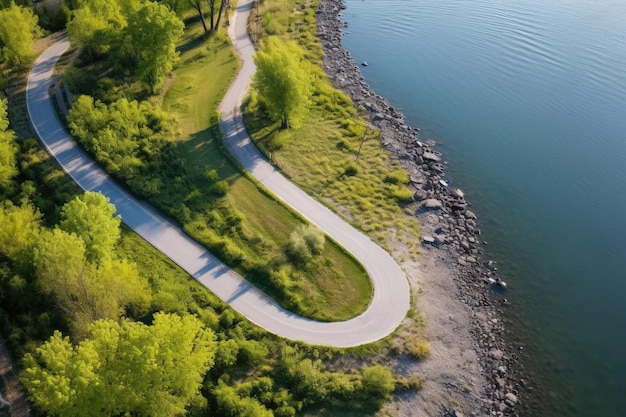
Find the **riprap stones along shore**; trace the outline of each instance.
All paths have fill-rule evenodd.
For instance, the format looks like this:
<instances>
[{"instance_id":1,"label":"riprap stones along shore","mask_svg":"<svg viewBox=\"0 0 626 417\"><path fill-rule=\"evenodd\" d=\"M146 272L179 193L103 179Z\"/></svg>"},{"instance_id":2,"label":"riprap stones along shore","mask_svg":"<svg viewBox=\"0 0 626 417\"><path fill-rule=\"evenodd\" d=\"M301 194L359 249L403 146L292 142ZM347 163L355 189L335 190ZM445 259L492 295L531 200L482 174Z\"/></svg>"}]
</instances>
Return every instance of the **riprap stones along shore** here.
<instances>
[{"instance_id":1,"label":"riprap stones along shore","mask_svg":"<svg viewBox=\"0 0 626 417\"><path fill-rule=\"evenodd\" d=\"M474 324L472 331L477 353L481 359L483 370L491 384L486 390L492 393L486 408L492 416L515 415L520 391L524 388L519 372L518 354L505 344L503 321L496 307L498 303L497 298L489 289L488 284L504 282L498 277L494 262L481 262L482 251L477 217L469 208L464 194L461 190L451 187L445 179L445 163L434 147L434 142L420 140L418 130L407 125L402 114L383 97L375 93L364 79L359 67L342 43L342 31L347 25L342 19L341 10L346 9L342 0L321 0L317 14L318 30L324 53L324 70L335 85L347 93L358 108L362 108L368 113L371 123L379 129L383 146L396 155L409 174L410 184L414 191L414 199L419 205L416 215L420 221L423 243L434 251L445 252L450 266L458 271L459 298L473 310Z\"/></svg>"}]
</instances>

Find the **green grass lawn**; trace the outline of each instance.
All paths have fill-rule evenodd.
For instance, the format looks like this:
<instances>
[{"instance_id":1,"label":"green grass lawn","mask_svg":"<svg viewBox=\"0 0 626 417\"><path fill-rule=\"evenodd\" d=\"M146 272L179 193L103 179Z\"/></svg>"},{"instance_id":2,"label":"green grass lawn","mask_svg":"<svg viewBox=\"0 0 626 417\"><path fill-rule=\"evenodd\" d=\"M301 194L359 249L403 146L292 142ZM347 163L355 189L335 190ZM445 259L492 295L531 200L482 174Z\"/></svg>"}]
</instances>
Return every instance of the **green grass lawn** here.
<instances>
[{"instance_id":1,"label":"green grass lawn","mask_svg":"<svg viewBox=\"0 0 626 417\"><path fill-rule=\"evenodd\" d=\"M163 108L175 118L182 131L177 139L177 148L186 168L185 189L200 190L193 205L186 202L186 196L180 194L181 188L165 186L159 198L160 204L165 204L174 212L181 203L192 206L193 214L185 230L201 240L209 232L205 229L214 227L211 223L220 221L230 213L236 213L241 220L237 225L238 231L228 236L242 252L243 261L233 266L245 276L285 306L309 317L322 320L344 320L355 316L366 310L372 295L371 283L361 265L331 241L327 240L324 251L309 265L294 267L286 258L284 251L292 232L303 223L302 219L284 206L245 175L223 147L218 127L217 106L240 65L223 32L203 42L197 41L202 27L196 24L187 28L181 47L181 59L175 71L175 76L162 98ZM206 195L206 172L213 169L229 183L229 191L222 200L216 202ZM220 207L211 209L211 205Z\"/></svg>"},{"instance_id":2,"label":"green grass lawn","mask_svg":"<svg viewBox=\"0 0 626 417\"><path fill-rule=\"evenodd\" d=\"M267 155L271 152L274 163L303 189L339 213L356 227L361 229L385 248L402 248L402 256L415 257L419 250L419 227L411 205L412 191L407 187L408 177L394 155L382 148L378 131L366 129L365 118L355 108L349 97L333 87L322 69L322 53L315 23L314 14L318 0L311 3L303 0L265 0L261 7L263 25L255 37L279 36L286 40L296 40L311 63L311 78L312 90L310 108L299 126L284 130L279 129L279 123L268 121L262 105L262 99L252 94L244 112L247 129L254 141ZM256 31L258 26L251 23L250 28ZM361 142L362 148L357 156Z\"/></svg>"}]
</instances>

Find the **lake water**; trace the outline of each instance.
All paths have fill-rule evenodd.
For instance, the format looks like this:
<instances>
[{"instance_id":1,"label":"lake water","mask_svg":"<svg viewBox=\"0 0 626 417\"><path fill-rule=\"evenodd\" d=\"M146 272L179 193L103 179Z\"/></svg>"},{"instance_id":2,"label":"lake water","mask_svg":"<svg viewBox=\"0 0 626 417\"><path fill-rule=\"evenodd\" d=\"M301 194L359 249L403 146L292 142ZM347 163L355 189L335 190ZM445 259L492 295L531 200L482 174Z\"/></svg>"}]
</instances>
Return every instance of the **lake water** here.
<instances>
[{"instance_id":1,"label":"lake water","mask_svg":"<svg viewBox=\"0 0 626 417\"><path fill-rule=\"evenodd\" d=\"M517 343L523 347L524 364L533 377L533 390L525 396L524 416L625 416L624 393L626 389L626 0L497 0L346 0L345 20L349 23L343 41L358 63L368 61L362 72L372 87L403 111L409 124L422 129L422 139L435 139L449 164L447 176L453 185L463 189L480 221L488 257L496 260L509 286L506 316Z\"/></svg>"}]
</instances>

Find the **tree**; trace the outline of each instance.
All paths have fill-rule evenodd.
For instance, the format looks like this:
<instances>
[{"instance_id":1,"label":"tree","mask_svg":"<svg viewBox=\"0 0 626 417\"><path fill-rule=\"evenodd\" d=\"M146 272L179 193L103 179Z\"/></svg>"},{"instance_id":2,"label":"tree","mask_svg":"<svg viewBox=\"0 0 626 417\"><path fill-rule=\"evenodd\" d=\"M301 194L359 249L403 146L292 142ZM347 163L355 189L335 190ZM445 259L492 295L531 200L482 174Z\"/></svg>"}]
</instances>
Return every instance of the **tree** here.
<instances>
[{"instance_id":1,"label":"tree","mask_svg":"<svg viewBox=\"0 0 626 417\"><path fill-rule=\"evenodd\" d=\"M219 0L219 7L218 11L217 20L215 21L216 0L207 0L210 12L210 23L211 31L217 31L219 28L220 21L223 14L225 10L229 4L229 0Z\"/></svg>"},{"instance_id":2,"label":"tree","mask_svg":"<svg viewBox=\"0 0 626 417\"><path fill-rule=\"evenodd\" d=\"M205 19L204 14L203 7L202 9L203 0L187 0L188 4L193 8L196 10L201 21L204 31L205 34L207 34L208 30Z\"/></svg>"},{"instance_id":3,"label":"tree","mask_svg":"<svg viewBox=\"0 0 626 417\"><path fill-rule=\"evenodd\" d=\"M150 302L148 283L140 275L135 265L125 260L104 259L97 265L88 262L85 257L86 251L84 241L75 234L58 229L42 233L35 251L35 260L36 272L42 287L48 293L53 294L60 309L72 319L71 326L74 335L85 335L91 322L101 319L118 319L127 310L132 309L138 314L144 313Z\"/></svg>"},{"instance_id":4,"label":"tree","mask_svg":"<svg viewBox=\"0 0 626 417\"><path fill-rule=\"evenodd\" d=\"M240 396L235 389L226 385L222 382L220 382L213 392L216 400L218 409L221 415L225 417L274 417L273 413L253 398Z\"/></svg>"},{"instance_id":5,"label":"tree","mask_svg":"<svg viewBox=\"0 0 626 417\"><path fill-rule=\"evenodd\" d=\"M291 123L297 123L303 115L308 103L308 97L310 89L310 74L301 49L295 42L284 42L275 37L269 37L262 45L260 50L254 57L257 68L254 84L259 93L261 99L273 120L280 121L282 128L288 128Z\"/></svg>"},{"instance_id":6,"label":"tree","mask_svg":"<svg viewBox=\"0 0 626 417\"><path fill-rule=\"evenodd\" d=\"M11 64L19 66L24 66L31 62L35 54L33 47L34 41L41 36L41 30L37 24L38 19L31 9L11 3L11 5L7 8L0 10L0 48L3 60Z\"/></svg>"},{"instance_id":7,"label":"tree","mask_svg":"<svg viewBox=\"0 0 626 417\"><path fill-rule=\"evenodd\" d=\"M216 344L213 332L206 329L196 317L157 313L151 326L126 320L120 323L109 320L102 320L94 323L90 328L90 337L75 346L58 331L32 354L25 355L22 382L29 392L35 406L49 415L68 417L125 415L163 417L184 414L186 405L197 395L204 375L212 365Z\"/></svg>"},{"instance_id":8,"label":"tree","mask_svg":"<svg viewBox=\"0 0 626 417\"><path fill-rule=\"evenodd\" d=\"M115 208L106 197L99 193L87 192L64 205L61 211L61 217L60 228L69 233L73 233L82 239L85 245L85 257L88 261L96 263L113 257L113 249L120 236L120 227L121 219L119 215L115 216Z\"/></svg>"},{"instance_id":9,"label":"tree","mask_svg":"<svg viewBox=\"0 0 626 417\"><path fill-rule=\"evenodd\" d=\"M137 64L136 77L147 82L155 90L161 86L166 76L170 73L178 59L178 54L176 50L176 45L184 30L184 24L176 15L164 5L151 2L146 2L129 20L128 31Z\"/></svg>"},{"instance_id":10,"label":"tree","mask_svg":"<svg viewBox=\"0 0 626 417\"><path fill-rule=\"evenodd\" d=\"M18 271L21 272L28 268L32 268L32 254L33 248L38 240L41 232L41 213L28 202L23 202L21 206L16 206L8 201L0 205L0 253L12 261Z\"/></svg>"},{"instance_id":11,"label":"tree","mask_svg":"<svg viewBox=\"0 0 626 417\"><path fill-rule=\"evenodd\" d=\"M17 151L18 149L15 143L15 134L12 130L8 129L9 125L7 115L7 103L6 99L0 99L0 190L5 190L9 188L13 185L13 177L17 174L16 157Z\"/></svg>"},{"instance_id":12,"label":"tree","mask_svg":"<svg viewBox=\"0 0 626 417\"><path fill-rule=\"evenodd\" d=\"M67 27L70 38L78 42L91 55L102 55L106 53L113 47L119 46L122 31L127 25L127 18L124 14L119 2L108 0L92 0L81 5L73 13L73 17Z\"/></svg>"}]
</instances>

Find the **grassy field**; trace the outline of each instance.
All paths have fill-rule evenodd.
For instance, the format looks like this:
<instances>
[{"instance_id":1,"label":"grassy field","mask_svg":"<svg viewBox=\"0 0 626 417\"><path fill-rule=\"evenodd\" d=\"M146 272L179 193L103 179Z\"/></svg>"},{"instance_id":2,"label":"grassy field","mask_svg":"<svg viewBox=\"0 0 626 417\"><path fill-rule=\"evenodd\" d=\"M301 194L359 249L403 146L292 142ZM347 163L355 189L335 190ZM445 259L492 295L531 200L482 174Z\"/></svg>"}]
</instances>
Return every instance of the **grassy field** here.
<instances>
[{"instance_id":1,"label":"grassy field","mask_svg":"<svg viewBox=\"0 0 626 417\"><path fill-rule=\"evenodd\" d=\"M293 231L304 222L245 175L224 149L217 124L218 119L216 109L239 65L228 42L221 33L205 42L197 41L201 29L199 24L188 25L181 47L181 60L175 71L175 77L162 97L163 108L176 119L182 133L177 139L177 148L187 170L187 188L200 191L194 204L196 214L187 224L186 231L202 239L203 228L202 221L209 224L230 213L237 213L242 220L237 226L242 228L241 233L231 235L235 243L243 252L244 261L234 267L284 305L306 316L322 320L344 320L359 314L368 306L372 291L371 284L361 265L331 241L327 241L324 251L310 264L298 267L291 266L283 253ZM217 203L221 209L207 209L213 203L208 196L202 202L206 187L205 173L213 169L230 185L225 198ZM186 199L180 195L180 188L164 188L158 199L174 209ZM276 291L275 280L281 280L282 291ZM273 269L269 277L263 268ZM210 210L209 215L200 212Z\"/></svg>"},{"instance_id":2,"label":"grassy field","mask_svg":"<svg viewBox=\"0 0 626 417\"><path fill-rule=\"evenodd\" d=\"M419 226L412 213L415 208L411 204L412 192L407 188L408 176L395 157L382 148L378 132L366 127L366 117L360 114L346 95L332 86L321 68L321 46L318 39L314 16L316 1L292 0L265 0L260 7L261 25L257 25L254 15L250 26L256 37L278 36L286 40L294 40L299 43L308 59L313 63L310 76L312 87L311 104L307 115L297 128L281 130L278 122L268 121L261 100L252 94L245 111L246 126L253 139L267 155L271 152L273 161L299 186L335 210L386 248L402 248L404 256L415 256L419 249Z\"/></svg>"}]
</instances>

